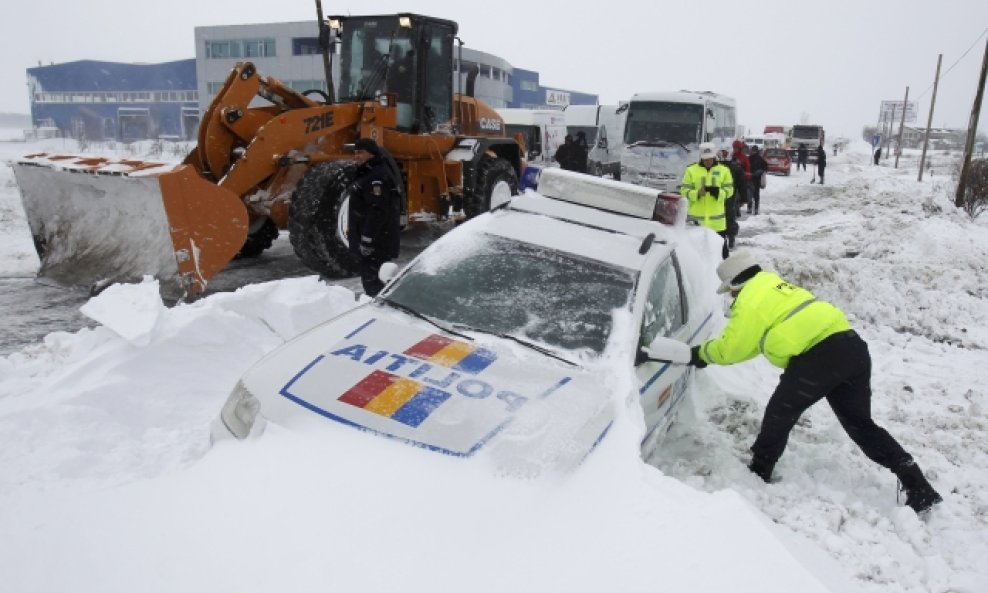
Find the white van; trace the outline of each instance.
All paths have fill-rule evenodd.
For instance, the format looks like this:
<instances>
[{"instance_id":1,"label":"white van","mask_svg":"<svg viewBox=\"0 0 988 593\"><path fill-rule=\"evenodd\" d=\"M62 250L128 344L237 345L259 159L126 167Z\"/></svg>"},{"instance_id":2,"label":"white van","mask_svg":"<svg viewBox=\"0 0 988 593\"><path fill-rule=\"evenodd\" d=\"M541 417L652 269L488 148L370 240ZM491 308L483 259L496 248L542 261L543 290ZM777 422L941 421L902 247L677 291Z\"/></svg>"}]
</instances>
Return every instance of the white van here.
<instances>
[{"instance_id":1,"label":"white van","mask_svg":"<svg viewBox=\"0 0 988 593\"><path fill-rule=\"evenodd\" d=\"M589 148L587 172L597 176L611 175L615 180L620 180L620 157L623 139L624 115L623 105L568 105L565 110L567 133L576 138L579 132L584 132Z\"/></svg>"},{"instance_id":2,"label":"white van","mask_svg":"<svg viewBox=\"0 0 988 593\"><path fill-rule=\"evenodd\" d=\"M765 136L759 135L749 135L742 138L743 142L747 145L749 149L756 146L760 149L758 150L763 153L767 145L767 140Z\"/></svg>"},{"instance_id":3,"label":"white van","mask_svg":"<svg viewBox=\"0 0 988 593\"><path fill-rule=\"evenodd\" d=\"M567 132L565 118L562 111L542 109L506 108L498 108L497 112L504 121L507 136L512 137L517 133L521 133L525 142L529 164L536 164L543 167L559 166L553 158L557 150L563 143Z\"/></svg>"}]
</instances>

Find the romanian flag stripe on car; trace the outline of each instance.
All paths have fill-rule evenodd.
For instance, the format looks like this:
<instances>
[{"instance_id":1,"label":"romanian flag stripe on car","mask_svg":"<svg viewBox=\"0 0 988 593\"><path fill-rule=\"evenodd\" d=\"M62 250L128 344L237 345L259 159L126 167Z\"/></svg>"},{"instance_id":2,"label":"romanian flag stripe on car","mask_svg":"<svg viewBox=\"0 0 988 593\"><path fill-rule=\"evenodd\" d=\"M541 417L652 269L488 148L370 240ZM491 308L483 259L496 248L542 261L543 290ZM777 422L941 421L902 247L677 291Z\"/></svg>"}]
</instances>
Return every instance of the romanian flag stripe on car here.
<instances>
[{"instance_id":1,"label":"romanian flag stripe on car","mask_svg":"<svg viewBox=\"0 0 988 593\"><path fill-rule=\"evenodd\" d=\"M338 400L410 426L416 427L440 405L450 397L449 393L403 377L376 370L341 395Z\"/></svg>"},{"instance_id":2,"label":"romanian flag stripe on car","mask_svg":"<svg viewBox=\"0 0 988 593\"><path fill-rule=\"evenodd\" d=\"M467 343L451 339L437 334L433 334L404 351L405 354L455 370L471 374L479 374L498 358L493 352Z\"/></svg>"}]
</instances>

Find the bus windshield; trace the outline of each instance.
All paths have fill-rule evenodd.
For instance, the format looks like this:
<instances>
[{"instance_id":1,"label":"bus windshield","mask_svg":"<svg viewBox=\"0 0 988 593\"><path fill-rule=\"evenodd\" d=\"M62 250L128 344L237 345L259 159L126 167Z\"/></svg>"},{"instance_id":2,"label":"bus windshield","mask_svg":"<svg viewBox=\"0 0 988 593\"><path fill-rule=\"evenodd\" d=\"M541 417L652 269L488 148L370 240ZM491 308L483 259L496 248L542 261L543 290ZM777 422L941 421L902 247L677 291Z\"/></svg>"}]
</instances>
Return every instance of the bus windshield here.
<instances>
[{"instance_id":1,"label":"bus windshield","mask_svg":"<svg viewBox=\"0 0 988 593\"><path fill-rule=\"evenodd\" d=\"M686 145L700 143L701 139L704 108L699 104L664 102L632 102L628 111L625 128L625 143L630 145L636 143L670 143Z\"/></svg>"}]
</instances>

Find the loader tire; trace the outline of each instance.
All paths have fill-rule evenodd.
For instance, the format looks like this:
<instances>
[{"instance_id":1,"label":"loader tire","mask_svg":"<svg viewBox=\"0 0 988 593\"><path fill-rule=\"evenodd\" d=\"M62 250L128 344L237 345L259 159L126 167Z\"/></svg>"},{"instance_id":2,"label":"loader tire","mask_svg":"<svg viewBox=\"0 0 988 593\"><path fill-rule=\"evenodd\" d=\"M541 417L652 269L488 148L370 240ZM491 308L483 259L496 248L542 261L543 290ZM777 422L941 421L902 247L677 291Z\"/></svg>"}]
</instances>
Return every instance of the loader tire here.
<instances>
[{"instance_id":1,"label":"loader tire","mask_svg":"<svg viewBox=\"0 0 988 593\"><path fill-rule=\"evenodd\" d=\"M331 161L316 165L309 170L298 184L293 192L288 221L289 237L295 253L306 266L327 278L342 278L357 275L359 261L349 251L345 230L346 223L345 215L348 202L347 187L353 182L356 163L340 161Z\"/></svg>"},{"instance_id":2,"label":"loader tire","mask_svg":"<svg viewBox=\"0 0 988 593\"><path fill-rule=\"evenodd\" d=\"M279 235L279 231L275 223L269 218L265 218L257 230L249 233L245 242L234 259L256 258L272 246L274 241Z\"/></svg>"},{"instance_id":3,"label":"loader tire","mask_svg":"<svg viewBox=\"0 0 988 593\"><path fill-rule=\"evenodd\" d=\"M465 199L464 207L467 218L472 218L506 202L513 196L518 194L518 179L515 170L507 160L500 158L484 158L479 164L474 189Z\"/></svg>"}]
</instances>

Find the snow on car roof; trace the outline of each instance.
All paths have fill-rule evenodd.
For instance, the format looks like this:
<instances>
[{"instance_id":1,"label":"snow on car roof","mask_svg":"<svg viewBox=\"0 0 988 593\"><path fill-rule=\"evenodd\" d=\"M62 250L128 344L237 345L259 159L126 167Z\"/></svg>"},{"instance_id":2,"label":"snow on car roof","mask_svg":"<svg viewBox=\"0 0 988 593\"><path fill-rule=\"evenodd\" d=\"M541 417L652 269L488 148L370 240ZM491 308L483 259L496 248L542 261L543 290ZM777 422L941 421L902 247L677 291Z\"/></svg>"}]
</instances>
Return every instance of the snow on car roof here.
<instances>
[{"instance_id":1,"label":"snow on car roof","mask_svg":"<svg viewBox=\"0 0 988 593\"><path fill-rule=\"evenodd\" d=\"M545 178L572 177L567 183L565 179L555 185L546 184L557 197L546 196L530 189L515 197L504 206L470 220L432 244L417 260L422 272L438 268L450 257L461 258L488 234L526 243L633 270L642 270L647 259L657 253L668 254L675 245L692 244L690 234L698 229L685 226L685 202L680 196L660 194L653 190L553 169L542 173ZM675 224L665 224L647 217L659 208L666 215L675 219ZM647 239L649 244L647 249L642 249Z\"/></svg>"},{"instance_id":2,"label":"snow on car roof","mask_svg":"<svg viewBox=\"0 0 988 593\"><path fill-rule=\"evenodd\" d=\"M641 269L646 256L639 253L644 237L615 232L587 225L566 217L554 217L543 212L520 210L510 208L495 214L484 230L495 235L557 250L631 269ZM532 199L548 200L539 196L526 196ZM573 208L585 208L569 205Z\"/></svg>"}]
</instances>

